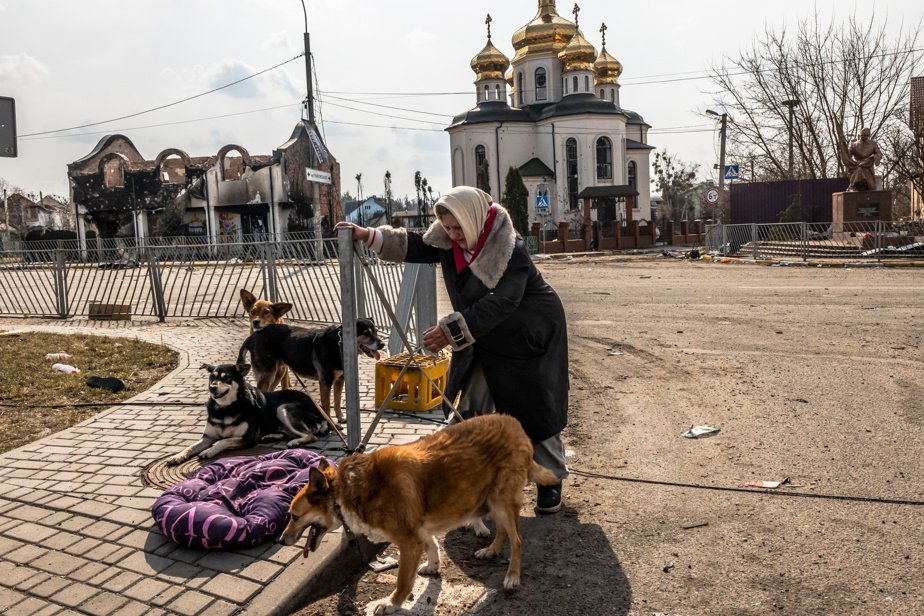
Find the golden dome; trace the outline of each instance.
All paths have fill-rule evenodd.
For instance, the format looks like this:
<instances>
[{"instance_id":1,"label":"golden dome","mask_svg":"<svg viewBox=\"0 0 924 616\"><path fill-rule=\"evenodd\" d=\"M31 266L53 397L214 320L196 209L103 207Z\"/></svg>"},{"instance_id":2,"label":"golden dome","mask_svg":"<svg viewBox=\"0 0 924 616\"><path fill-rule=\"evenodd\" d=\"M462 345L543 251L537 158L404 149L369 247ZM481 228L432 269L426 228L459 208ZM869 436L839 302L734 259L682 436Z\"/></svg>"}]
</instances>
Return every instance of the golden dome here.
<instances>
[{"instance_id":1,"label":"golden dome","mask_svg":"<svg viewBox=\"0 0 924 616\"><path fill-rule=\"evenodd\" d=\"M471 61L471 68L476 74L476 80L489 79L504 79L504 72L510 65L510 61L501 51L497 49L489 39L485 46Z\"/></svg>"},{"instance_id":2,"label":"golden dome","mask_svg":"<svg viewBox=\"0 0 924 616\"><path fill-rule=\"evenodd\" d=\"M589 71L593 70L594 65L594 61L597 55L595 48L587 41L578 29L570 41L558 55L559 60L563 63L563 72L576 71L578 70Z\"/></svg>"},{"instance_id":3,"label":"golden dome","mask_svg":"<svg viewBox=\"0 0 924 616\"><path fill-rule=\"evenodd\" d=\"M595 85L608 84L617 84L619 77L623 71L623 67L619 61L606 51L604 46L593 64L593 69L596 75L595 80Z\"/></svg>"},{"instance_id":4,"label":"golden dome","mask_svg":"<svg viewBox=\"0 0 924 616\"><path fill-rule=\"evenodd\" d=\"M554 0L539 0L539 9L533 20L515 32L512 38L512 43L516 52L514 61L529 55L547 52L558 53L564 48L577 30L576 25L557 14Z\"/></svg>"}]
</instances>

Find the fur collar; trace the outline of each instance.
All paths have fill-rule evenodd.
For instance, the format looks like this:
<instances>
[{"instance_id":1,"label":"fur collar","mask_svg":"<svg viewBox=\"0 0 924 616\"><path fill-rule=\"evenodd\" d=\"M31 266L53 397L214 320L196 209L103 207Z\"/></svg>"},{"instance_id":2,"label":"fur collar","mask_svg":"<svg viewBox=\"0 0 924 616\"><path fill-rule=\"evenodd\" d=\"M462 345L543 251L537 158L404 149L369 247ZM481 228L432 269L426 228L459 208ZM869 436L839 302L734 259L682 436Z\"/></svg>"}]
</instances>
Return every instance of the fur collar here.
<instances>
[{"instance_id":1,"label":"fur collar","mask_svg":"<svg viewBox=\"0 0 924 616\"><path fill-rule=\"evenodd\" d=\"M495 221L486 241L477 257L469 266L473 274L489 289L494 289L503 275L514 249L517 235L507 210L498 204L493 204L492 208L497 210ZM424 243L437 248L451 250L453 244L438 219L429 228L423 236Z\"/></svg>"}]
</instances>

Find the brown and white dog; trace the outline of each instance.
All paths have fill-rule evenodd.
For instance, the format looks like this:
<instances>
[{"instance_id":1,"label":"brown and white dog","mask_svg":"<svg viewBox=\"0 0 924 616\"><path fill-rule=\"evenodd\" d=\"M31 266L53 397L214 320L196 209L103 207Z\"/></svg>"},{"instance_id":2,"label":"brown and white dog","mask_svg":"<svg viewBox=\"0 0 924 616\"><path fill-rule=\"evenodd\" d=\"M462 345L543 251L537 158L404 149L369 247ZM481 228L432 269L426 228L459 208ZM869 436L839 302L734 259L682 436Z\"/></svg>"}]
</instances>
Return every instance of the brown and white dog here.
<instances>
[{"instance_id":1,"label":"brown and white dog","mask_svg":"<svg viewBox=\"0 0 924 616\"><path fill-rule=\"evenodd\" d=\"M281 302L274 303L267 300L259 299L249 291L241 288L240 293L241 301L248 319L251 333L271 324L284 324L284 315L292 309L292 304ZM286 363L279 361L272 372L267 391L272 391L280 386L285 390L292 388Z\"/></svg>"},{"instance_id":2,"label":"brown and white dog","mask_svg":"<svg viewBox=\"0 0 924 616\"><path fill-rule=\"evenodd\" d=\"M494 413L455 424L410 444L383 447L369 454L354 454L341 461L339 468L323 463L320 468L311 470L308 484L294 497L289 509L290 520L279 541L292 546L308 528L304 556L315 549L324 533L343 526L353 533L367 535L373 542L389 541L400 549L400 560L397 585L388 603L376 606L375 614L396 612L410 595L416 573L438 574L441 556L435 535L466 524L488 512L498 528L491 545L475 552L475 558L488 559L500 554L507 539L510 543L510 557L504 587L512 590L520 585L521 537L519 531L519 512L522 504L524 484L528 481L548 486L559 482L552 472L534 462L532 445L517 419ZM418 568L421 555L426 549L427 561Z\"/></svg>"}]
</instances>

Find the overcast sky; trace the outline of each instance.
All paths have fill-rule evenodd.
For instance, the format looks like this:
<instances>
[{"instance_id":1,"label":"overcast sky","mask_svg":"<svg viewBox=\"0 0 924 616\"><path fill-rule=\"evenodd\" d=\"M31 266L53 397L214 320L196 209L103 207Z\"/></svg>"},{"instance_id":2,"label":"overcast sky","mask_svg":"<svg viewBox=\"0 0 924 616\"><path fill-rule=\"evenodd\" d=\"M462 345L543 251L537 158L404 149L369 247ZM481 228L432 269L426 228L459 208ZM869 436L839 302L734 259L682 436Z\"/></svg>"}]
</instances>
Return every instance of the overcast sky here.
<instances>
[{"instance_id":1,"label":"overcast sky","mask_svg":"<svg viewBox=\"0 0 924 616\"><path fill-rule=\"evenodd\" d=\"M16 98L19 158L0 158L0 177L26 190L67 195L66 165L88 154L103 135L117 132L128 136L147 160L169 147L181 148L191 156L213 155L226 143L240 144L252 154L267 154L287 140L301 113L299 104L305 93L305 65L301 57L230 88L152 112L62 133L38 134L128 116L195 96L292 59L303 50L304 23L301 0L160 0L156 3L119 0L0 0L0 95ZM486 43L484 16L491 12L493 42L512 58L511 35L535 16L537 0L444 2L363 0L305 1L321 99L320 114L328 146L341 163L343 189L356 194L355 174L362 173L365 195L381 194L384 171L391 170L395 195L414 194L413 175L419 169L438 193L451 187L449 137L443 130L453 116L474 106L473 75L468 62ZM924 11L922 0L883 0L858 3L842 0L795 0L720 2L583 0L580 15L581 32L600 50L599 23L607 22L607 50L623 63L621 106L639 112L652 127L648 143L702 165L704 176L717 160L718 133L711 118L702 114L713 100L708 79L689 79L745 48L767 28L791 27L816 10L825 18L841 22L850 12L888 22L891 31L920 22ZM570 19L573 2L558 2L558 13Z\"/></svg>"}]
</instances>

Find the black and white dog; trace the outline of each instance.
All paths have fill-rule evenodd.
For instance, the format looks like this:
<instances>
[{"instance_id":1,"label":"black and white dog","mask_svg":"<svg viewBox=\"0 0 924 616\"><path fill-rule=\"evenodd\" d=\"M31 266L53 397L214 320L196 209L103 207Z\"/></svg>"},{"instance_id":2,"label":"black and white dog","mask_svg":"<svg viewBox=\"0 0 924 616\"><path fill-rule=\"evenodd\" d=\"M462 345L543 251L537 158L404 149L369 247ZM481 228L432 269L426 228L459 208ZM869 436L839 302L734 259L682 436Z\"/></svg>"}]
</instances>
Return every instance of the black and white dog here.
<instances>
[{"instance_id":1,"label":"black and white dog","mask_svg":"<svg viewBox=\"0 0 924 616\"><path fill-rule=\"evenodd\" d=\"M205 363L201 367L209 372L209 399L207 405L207 418L202 439L168 460L168 465L177 465L197 455L201 459L212 458L227 450L251 447L257 443L279 440L287 436L292 439L287 444L290 448L308 444L316 440L316 435L325 436L330 430L329 424L324 420L315 403L306 393L294 390L283 390L272 392L262 392L244 381L251 365L239 363L214 366Z\"/></svg>"},{"instance_id":2,"label":"black and white dog","mask_svg":"<svg viewBox=\"0 0 924 616\"><path fill-rule=\"evenodd\" d=\"M311 329L283 324L270 324L252 333L244 342L239 353L238 362L243 363L245 352L249 352L258 388L264 392L270 387L277 362L282 361L298 376L319 380L322 407L330 417L332 387L335 411L338 423L342 423L341 397L343 386L342 326L331 326L320 329ZM356 320L357 341L359 351L377 360L385 344L378 336L375 324L371 319L361 318Z\"/></svg>"}]
</instances>

